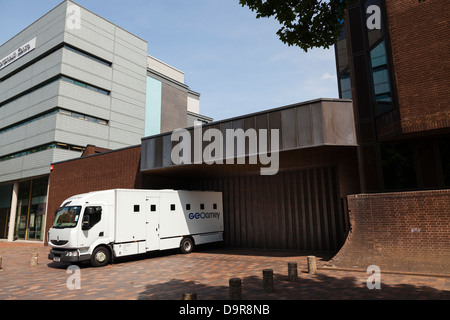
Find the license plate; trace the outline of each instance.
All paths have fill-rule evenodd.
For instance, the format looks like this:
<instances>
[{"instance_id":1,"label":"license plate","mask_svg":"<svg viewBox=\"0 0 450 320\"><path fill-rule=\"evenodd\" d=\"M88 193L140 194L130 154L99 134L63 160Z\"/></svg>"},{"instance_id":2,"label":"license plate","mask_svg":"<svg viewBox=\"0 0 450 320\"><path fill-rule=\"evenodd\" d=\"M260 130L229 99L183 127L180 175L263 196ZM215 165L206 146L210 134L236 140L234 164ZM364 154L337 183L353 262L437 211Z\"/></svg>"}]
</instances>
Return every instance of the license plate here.
<instances>
[{"instance_id":1,"label":"license plate","mask_svg":"<svg viewBox=\"0 0 450 320\"><path fill-rule=\"evenodd\" d=\"M58 262L61 260L60 257L55 257L54 256L53 261Z\"/></svg>"}]
</instances>

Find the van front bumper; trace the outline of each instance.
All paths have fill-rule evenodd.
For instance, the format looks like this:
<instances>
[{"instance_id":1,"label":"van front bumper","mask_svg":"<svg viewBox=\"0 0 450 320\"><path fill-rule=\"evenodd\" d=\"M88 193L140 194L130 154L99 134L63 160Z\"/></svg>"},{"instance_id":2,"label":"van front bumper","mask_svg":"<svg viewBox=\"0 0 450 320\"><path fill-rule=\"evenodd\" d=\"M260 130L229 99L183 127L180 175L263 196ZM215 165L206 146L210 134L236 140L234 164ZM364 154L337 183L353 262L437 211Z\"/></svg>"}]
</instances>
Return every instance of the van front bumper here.
<instances>
[{"instance_id":1,"label":"van front bumper","mask_svg":"<svg viewBox=\"0 0 450 320\"><path fill-rule=\"evenodd\" d=\"M80 255L80 254L79 250L65 250L51 249L47 259L57 262L64 262L75 263L85 261L89 261L91 257L92 256L88 254L86 255Z\"/></svg>"}]
</instances>

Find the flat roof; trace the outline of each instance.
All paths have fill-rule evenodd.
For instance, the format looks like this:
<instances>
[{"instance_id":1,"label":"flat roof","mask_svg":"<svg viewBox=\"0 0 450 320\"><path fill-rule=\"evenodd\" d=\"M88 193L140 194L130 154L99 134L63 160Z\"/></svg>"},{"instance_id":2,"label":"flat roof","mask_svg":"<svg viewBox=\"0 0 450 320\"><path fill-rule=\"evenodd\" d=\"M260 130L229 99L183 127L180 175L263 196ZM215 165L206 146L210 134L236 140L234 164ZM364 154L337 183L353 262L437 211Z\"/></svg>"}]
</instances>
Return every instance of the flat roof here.
<instances>
[{"instance_id":1,"label":"flat roof","mask_svg":"<svg viewBox=\"0 0 450 320\"><path fill-rule=\"evenodd\" d=\"M354 121L352 100L344 99L330 99L322 98L304 102L209 123L202 126L195 126L183 129L189 134L191 145L191 160L187 165L196 163L192 145L201 134L201 145L202 157L205 146L209 141L203 141L203 135L209 129L218 129L222 134L222 140L223 160L225 161L227 153L226 148L227 144L226 137L227 130L233 129L235 133L238 128L246 132L250 129L254 129L258 133L257 139L265 138L268 143L266 152L278 152L323 146L357 146L357 142ZM186 163L178 164L173 164L172 153L173 148L180 143L177 139L172 140L172 134L178 130L142 138L141 161L141 173L160 169L186 165ZM234 150L229 152L235 159L254 155L254 146L249 146L244 140L239 151L235 144ZM271 150L271 138L272 130L278 130L278 150ZM261 154L259 149L256 154ZM265 133L265 137L260 135Z\"/></svg>"}]
</instances>

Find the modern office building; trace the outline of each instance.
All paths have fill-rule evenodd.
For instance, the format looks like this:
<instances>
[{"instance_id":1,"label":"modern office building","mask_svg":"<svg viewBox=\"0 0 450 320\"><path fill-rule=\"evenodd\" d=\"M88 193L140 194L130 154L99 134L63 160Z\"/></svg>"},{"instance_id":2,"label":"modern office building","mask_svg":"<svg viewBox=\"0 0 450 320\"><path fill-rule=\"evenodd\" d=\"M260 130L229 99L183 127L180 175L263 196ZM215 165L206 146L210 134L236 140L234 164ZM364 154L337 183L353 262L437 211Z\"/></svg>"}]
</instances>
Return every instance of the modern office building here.
<instances>
[{"instance_id":1,"label":"modern office building","mask_svg":"<svg viewBox=\"0 0 450 320\"><path fill-rule=\"evenodd\" d=\"M199 114L199 93L193 91L185 84L184 73L150 56L147 42L71 1L65 1L0 46L0 239L44 240L49 172L51 163L80 157L88 145L104 150L117 149L139 144L142 137L185 127L190 123L201 121L209 122L213 120Z\"/></svg>"}]
</instances>

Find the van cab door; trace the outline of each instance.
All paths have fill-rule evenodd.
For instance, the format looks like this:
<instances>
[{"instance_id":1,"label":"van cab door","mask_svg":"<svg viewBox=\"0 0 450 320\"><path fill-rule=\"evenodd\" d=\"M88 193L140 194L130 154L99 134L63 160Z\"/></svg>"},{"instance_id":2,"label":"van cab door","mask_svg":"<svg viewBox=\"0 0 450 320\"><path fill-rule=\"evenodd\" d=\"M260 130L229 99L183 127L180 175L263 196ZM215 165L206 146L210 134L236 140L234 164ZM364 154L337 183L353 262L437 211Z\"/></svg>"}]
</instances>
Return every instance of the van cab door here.
<instances>
[{"instance_id":1,"label":"van cab door","mask_svg":"<svg viewBox=\"0 0 450 320\"><path fill-rule=\"evenodd\" d=\"M107 206L95 205L90 204L84 208L84 210L81 222L81 227L82 231L79 234L78 242L80 248L89 248L101 239L108 236L106 233L106 229L107 225L106 220L107 215L105 211Z\"/></svg>"}]
</instances>

